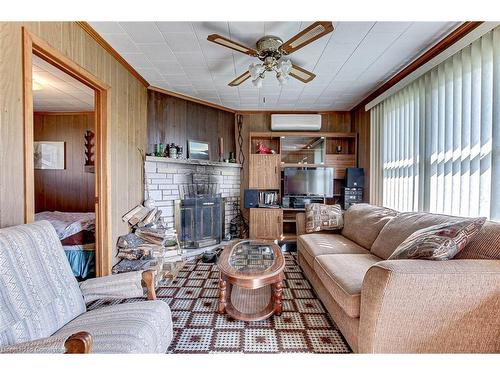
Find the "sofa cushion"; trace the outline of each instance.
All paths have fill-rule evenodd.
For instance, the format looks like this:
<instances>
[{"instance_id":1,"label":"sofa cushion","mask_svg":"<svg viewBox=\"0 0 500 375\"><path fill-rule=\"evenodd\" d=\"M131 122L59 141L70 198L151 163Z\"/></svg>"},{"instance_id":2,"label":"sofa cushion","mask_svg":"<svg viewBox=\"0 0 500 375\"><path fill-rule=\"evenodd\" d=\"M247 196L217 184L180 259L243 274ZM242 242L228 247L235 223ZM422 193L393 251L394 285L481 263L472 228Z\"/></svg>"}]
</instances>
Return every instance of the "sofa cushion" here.
<instances>
[{"instance_id":1,"label":"sofa cushion","mask_svg":"<svg viewBox=\"0 0 500 375\"><path fill-rule=\"evenodd\" d=\"M400 213L386 224L380 232L372 246L371 251L374 254L383 259L388 259L393 253L399 245L411 235L418 230L439 224L456 222L462 220L463 218L452 216L426 213L424 212L407 212L403 213Z\"/></svg>"},{"instance_id":2,"label":"sofa cushion","mask_svg":"<svg viewBox=\"0 0 500 375\"><path fill-rule=\"evenodd\" d=\"M92 353L165 353L172 339L173 331L170 308L165 302L158 300L127 303L100 308L84 313L60 329L54 336L66 335L68 336L76 332L83 331L89 332L93 339L93 346Z\"/></svg>"},{"instance_id":3,"label":"sofa cushion","mask_svg":"<svg viewBox=\"0 0 500 375\"><path fill-rule=\"evenodd\" d=\"M364 276L368 269L376 263L382 260L372 254L332 254L328 255L321 255L315 258L314 269L317 275L336 302L340 305L347 315L354 318L360 316L360 310L361 290Z\"/></svg>"},{"instance_id":4,"label":"sofa cushion","mask_svg":"<svg viewBox=\"0 0 500 375\"><path fill-rule=\"evenodd\" d=\"M299 236L297 244L298 250L304 257L311 267L313 267L315 257L327 254L368 254L370 252L347 238L339 234L313 233Z\"/></svg>"},{"instance_id":5,"label":"sofa cushion","mask_svg":"<svg viewBox=\"0 0 500 375\"><path fill-rule=\"evenodd\" d=\"M500 222L486 221L478 234L454 259L500 259Z\"/></svg>"},{"instance_id":6,"label":"sofa cushion","mask_svg":"<svg viewBox=\"0 0 500 375\"><path fill-rule=\"evenodd\" d=\"M373 243L386 223L397 214L397 211L368 204L355 204L348 209L344 214L344 227L341 234L367 249L371 248Z\"/></svg>"},{"instance_id":7,"label":"sofa cushion","mask_svg":"<svg viewBox=\"0 0 500 375\"><path fill-rule=\"evenodd\" d=\"M438 260L448 260L453 258L478 234L485 221L485 217L473 219L464 219L458 222L439 224L426 228L420 230L414 233L399 245L388 260L399 259L415 259Z\"/></svg>"}]
</instances>

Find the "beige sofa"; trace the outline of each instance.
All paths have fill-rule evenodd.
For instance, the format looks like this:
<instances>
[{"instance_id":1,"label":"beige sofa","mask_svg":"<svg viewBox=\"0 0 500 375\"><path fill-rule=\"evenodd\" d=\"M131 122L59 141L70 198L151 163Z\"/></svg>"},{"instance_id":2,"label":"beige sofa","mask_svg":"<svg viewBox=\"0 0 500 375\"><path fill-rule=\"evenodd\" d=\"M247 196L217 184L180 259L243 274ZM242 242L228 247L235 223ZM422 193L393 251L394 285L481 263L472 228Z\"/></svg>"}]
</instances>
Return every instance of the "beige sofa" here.
<instances>
[{"instance_id":1,"label":"beige sofa","mask_svg":"<svg viewBox=\"0 0 500 375\"><path fill-rule=\"evenodd\" d=\"M357 204L348 209L344 216L344 228L340 233L324 232L305 234L304 214L297 215L298 247L299 264L338 327L354 351L359 353L486 352L500 352L500 223L487 222L479 234L455 259L448 261L410 260L386 260L401 242L416 230L446 221L460 219L455 217L425 213L399 213L385 208L364 204Z\"/></svg>"}]
</instances>

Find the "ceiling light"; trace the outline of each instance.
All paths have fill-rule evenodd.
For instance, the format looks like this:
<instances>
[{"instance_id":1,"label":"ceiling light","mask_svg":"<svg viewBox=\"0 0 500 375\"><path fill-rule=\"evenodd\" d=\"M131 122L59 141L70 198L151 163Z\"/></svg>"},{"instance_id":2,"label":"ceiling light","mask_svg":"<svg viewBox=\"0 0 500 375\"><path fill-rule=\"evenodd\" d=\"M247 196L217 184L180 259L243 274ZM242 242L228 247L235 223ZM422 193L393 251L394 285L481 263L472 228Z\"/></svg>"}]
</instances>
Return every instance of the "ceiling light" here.
<instances>
[{"instance_id":1,"label":"ceiling light","mask_svg":"<svg viewBox=\"0 0 500 375\"><path fill-rule=\"evenodd\" d=\"M252 84L253 83L255 87L260 88L262 87L263 78L263 74L262 74L260 75L256 78L257 79L252 80Z\"/></svg>"},{"instance_id":2,"label":"ceiling light","mask_svg":"<svg viewBox=\"0 0 500 375\"><path fill-rule=\"evenodd\" d=\"M39 91L43 89L43 86L38 82L34 80L32 82L32 90L35 91Z\"/></svg>"},{"instance_id":3,"label":"ceiling light","mask_svg":"<svg viewBox=\"0 0 500 375\"><path fill-rule=\"evenodd\" d=\"M262 81L264 78L264 73L267 71L276 71L276 77L280 85L286 84L289 75L292 69L292 62L288 59L281 59L279 60L272 56L268 56L262 64L258 64L252 63L249 67L248 71L252 77L252 81L255 86L260 88L262 85Z\"/></svg>"}]
</instances>

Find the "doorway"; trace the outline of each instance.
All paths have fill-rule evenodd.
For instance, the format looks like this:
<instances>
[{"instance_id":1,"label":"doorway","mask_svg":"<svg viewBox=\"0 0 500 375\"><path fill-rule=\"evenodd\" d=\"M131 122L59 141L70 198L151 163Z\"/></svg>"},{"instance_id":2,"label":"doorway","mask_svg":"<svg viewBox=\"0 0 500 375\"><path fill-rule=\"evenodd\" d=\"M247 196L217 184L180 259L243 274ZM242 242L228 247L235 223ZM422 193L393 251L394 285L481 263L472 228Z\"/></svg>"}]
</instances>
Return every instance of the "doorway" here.
<instances>
[{"instance_id":1,"label":"doorway","mask_svg":"<svg viewBox=\"0 0 500 375\"><path fill-rule=\"evenodd\" d=\"M55 228L60 238L66 234L75 235L66 246L78 245L82 237L89 235L85 231L94 225L94 271L92 276L103 276L111 273L111 244L108 226L110 222L109 211L108 135L108 114L107 96L109 87L98 79L35 35L23 29L24 120L25 222L29 223L37 219L47 219L39 213L53 212L70 214L54 218L52 223L56 223L67 216L74 228L82 228L82 233L71 233ZM72 213L79 213L80 217L72 217ZM76 268L82 265L75 265L74 274ZM78 183L86 186L78 187Z\"/></svg>"}]
</instances>

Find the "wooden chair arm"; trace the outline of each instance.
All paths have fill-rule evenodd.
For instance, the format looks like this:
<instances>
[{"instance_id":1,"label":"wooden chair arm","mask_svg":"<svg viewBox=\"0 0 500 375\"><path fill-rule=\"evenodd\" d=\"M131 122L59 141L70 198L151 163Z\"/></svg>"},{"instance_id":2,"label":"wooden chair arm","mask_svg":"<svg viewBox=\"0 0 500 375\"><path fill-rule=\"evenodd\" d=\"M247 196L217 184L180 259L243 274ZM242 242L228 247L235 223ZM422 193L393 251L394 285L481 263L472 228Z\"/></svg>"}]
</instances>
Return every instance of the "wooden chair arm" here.
<instances>
[{"instance_id":1,"label":"wooden chair arm","mask_svg":"<svg viewBox=\"0 0 500 375\"><path fill-rule=\"evenodd\" d=\"M83 332L78 332L72 335L66 340L64 345L65 347L65 354L88 354L91 352L93 344L93 339L90 333L81 331Z\"/></svg>"},{"instance_id":2,"label":"wooden chair arm","mask_svg":"<svg viewBox=\"0 0 500 375\"><path fill-rule=\"evenodd\" d=\"M151 270L147 270L142 273L142 280L145 285L147 289L147 299L150 300L156 300L155 283L155 271Z\"/></svg>"}]
</instances>

